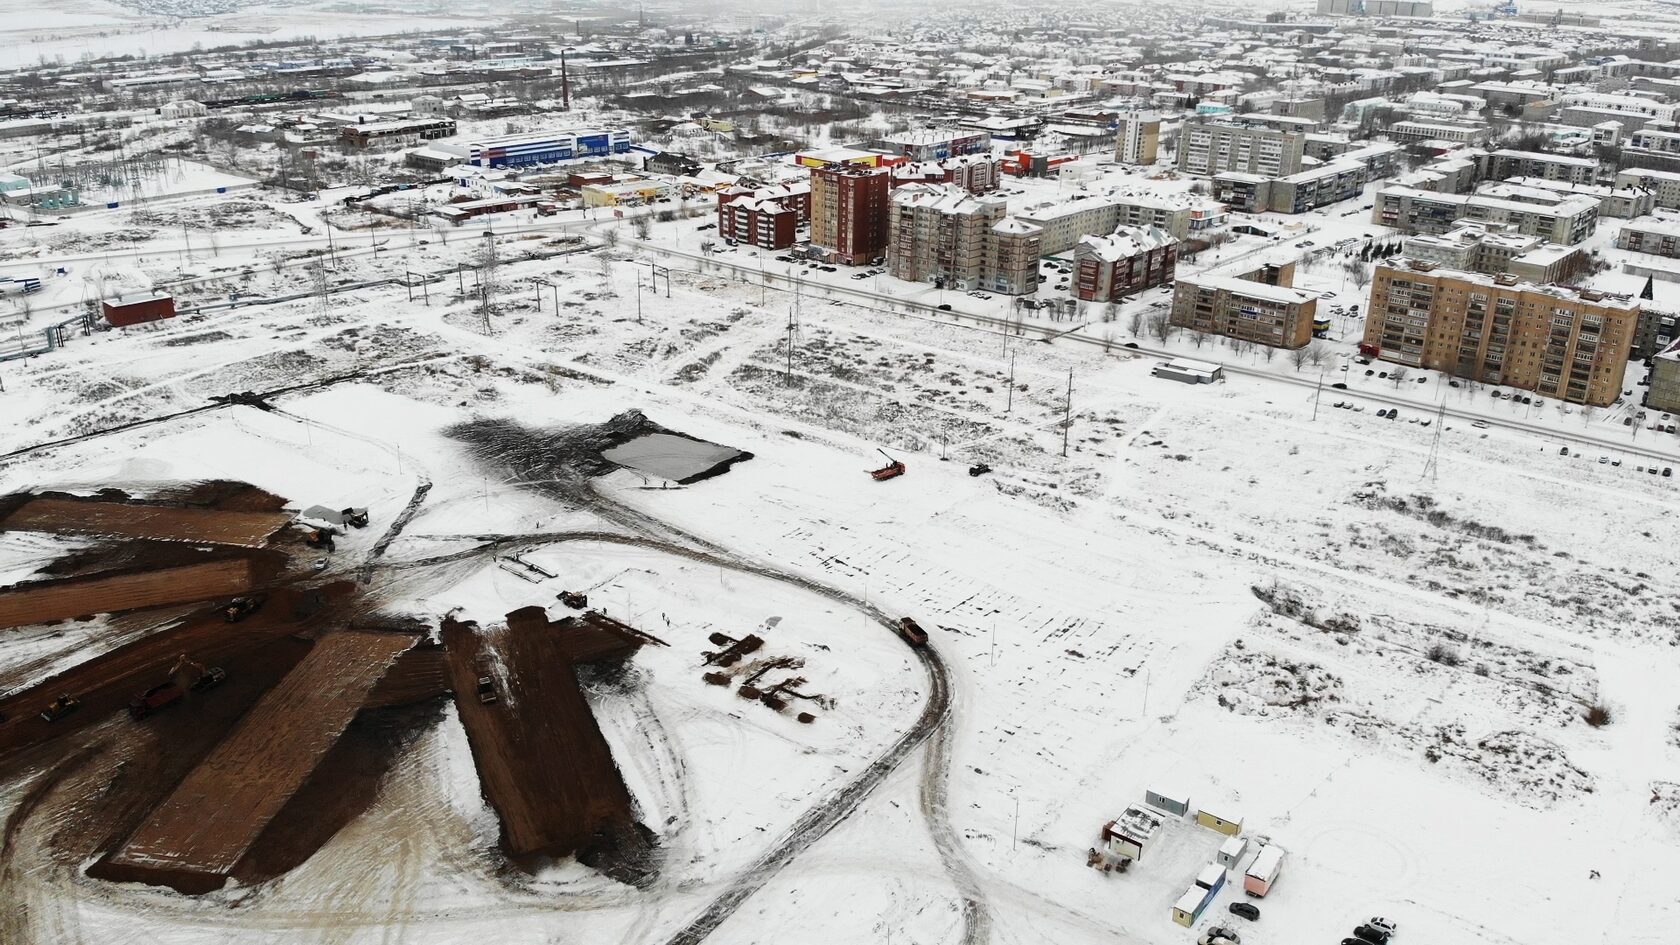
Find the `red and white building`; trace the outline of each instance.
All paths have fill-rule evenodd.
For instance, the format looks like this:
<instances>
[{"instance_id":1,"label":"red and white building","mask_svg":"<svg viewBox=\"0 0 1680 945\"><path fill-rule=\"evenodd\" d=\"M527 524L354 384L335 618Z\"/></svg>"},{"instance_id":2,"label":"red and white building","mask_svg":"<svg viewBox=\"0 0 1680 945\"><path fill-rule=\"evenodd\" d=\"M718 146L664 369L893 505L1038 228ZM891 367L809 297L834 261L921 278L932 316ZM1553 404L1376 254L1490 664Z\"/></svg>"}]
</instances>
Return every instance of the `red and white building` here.
<instances>
[{"instance_id":1,"label":"red and white building","mask_svg":"<svg viewBox=\"0 0 1680 945\"><path fill-rule=\"evenodd\" d=\"M1109 236L1086 235L1073 248L1076 270L1075 291L1078 299L1103 303L1121 300L1153 286L1173 284L1175 278L1177 238L1159 227L1122 227Z\"/></svg>"},{"instance_id":2,"label":"red and white building","mask_svg":"<svg viewBox=\"0 0 1680 945\"><path fill-rule=\"evenodd\" d=\"M796 242L798 227L810 220L811 188L808 181L759 188L730 187L718 193L718 230L724 238L767 249L784 249Z\"/></svg>"},{"instance_id":3,"label":"red and white building","mask_svg":"<svg viewBox=\"0 0 1680 945\"><path fill-rule=\"evenodd\" d=\"M928 184L948 183L957 185L972 194L978 195L996 190L1001 186L1002 160L987 154L971 154L938 161L907 164L892 169L893 188L911 183Z\"/></svg>"}]
</instances>

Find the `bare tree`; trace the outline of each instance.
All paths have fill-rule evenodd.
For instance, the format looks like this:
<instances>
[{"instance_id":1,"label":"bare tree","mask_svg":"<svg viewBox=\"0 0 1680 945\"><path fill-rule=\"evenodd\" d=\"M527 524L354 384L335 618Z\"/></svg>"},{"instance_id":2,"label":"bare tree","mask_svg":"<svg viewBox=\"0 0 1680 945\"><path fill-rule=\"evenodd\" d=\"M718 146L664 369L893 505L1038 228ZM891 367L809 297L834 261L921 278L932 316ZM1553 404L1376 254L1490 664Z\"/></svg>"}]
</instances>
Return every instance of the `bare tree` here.
<instances>
[{"instance_id":1,"label":"bare tree","mask_svg":"<svg viewBox=\"0 0 1680 945\"><path fill-rule=\"evenodd\" d=\"M1134 337L1140 337L1144 326L1145 318L1144 312L1141 308L1133 311L1129 318L1127 327L1130 334Z\"/></svg>"},{"instance_id":2,"label":"bare tree","mask_svg":"<svg viewBox=\"0 0 1680 945\"><path fill-rule=\"evenodd\" d=\"M1350 279L1355 288L1361 291L1373 281L1369 265L1357 260L1350 260L1346 267Z\"/></svg>"},{"instance_id":3,"label":"bare tree","mask_svg":"<svg viewBox=\"0 0 1680 945\"><path fill-rule=\"evenodd\" d=\"M632 226L637 239L646 241L649 237L651 232L652 219L649 215L644 213L633 218Z\"/></svg>"},{"instance_id":4,"label":"bare tree","mask_svg":"<svg viewBox=\"0 0 1680 945\"><path fill-rule=\"evenodd\" d=\"M1148 329L1151 336L1163 344L1169 340L1177 329L1177 326L1172 325L1169 318L1163 314L1156 314L1148 319Z\"/></svg>"},{"instance_id":5,"label":"bare tree","mask_svg":"<svg viewBox=\"0 0 1680 945\"><path fill-rule=\"evenodd\" d=\"M1318 341L1313 341L1306 349L1308 362L1316 367L1323 365L1327 358L1329 353L1325 345Z\"/></svg>"},{"instance_id":6,"label":"bare tree","mask_svg":"<svg viewBox=\"0 0 1680 945\"><path fill-rule=\"evenodd\" d=\"M1205 346L1209 339L1207 333L1196 330L1192 330L1190 337L1195 348L1199 350Z\"/></svg>"},{"instance_id":7,"label":"bare tree","mask_svg":"<svg viewBox=\"0 0 1680 945\"><path fill-rule=\"evenodd\" d=\"M1288 355L1289 362L1298 373L1309 359L1309 346L1304 346L1299 348L1291 349Z\"/></svg>"},{"instance_id":8,"label":"bare tree","mask_svg":"<svg viewBox=\"0 0 1680 945\"><path fill-rule=\"evenodd\" d=\"M604 253L598 257L602 275L601 295L610 299L617 296L613 286L613 280L614 262L610 256Z\"/></svg>"},{"instance_id":9,"label":"bare tree","mask_svg":"<svg viewBox=\"0 0 1680 945\"><path fill-rule=\"evenodd\" d=\"M1394 368L1390 373L1389 378L1397 387L1409 377L1409 371L1403 366Z\"/></svg>"},{"instance_id":10,"label":"bare tree","mask_svg":"<svg viewBox=\"0 0 1680 945\"><path fill-rule=\"evenodd\" d=\"M1269 363L1273 360L1277 352L1277 348L1270 345L1261 345L1260 348L1265 357L1265 360Z\"/></svg>"},{"instance_id":11,"label":"bare tree","mask_svg":"<svg viewBox=\"0 0 1680 945\"><path fill-rule=\"evenodd\" d=\"M491 315L493 314L499 266L499 258L495 239L487 236L475 263L477 271L480 315L484 332L488 335L491 331Z\"/></svg>"}]
</instances>

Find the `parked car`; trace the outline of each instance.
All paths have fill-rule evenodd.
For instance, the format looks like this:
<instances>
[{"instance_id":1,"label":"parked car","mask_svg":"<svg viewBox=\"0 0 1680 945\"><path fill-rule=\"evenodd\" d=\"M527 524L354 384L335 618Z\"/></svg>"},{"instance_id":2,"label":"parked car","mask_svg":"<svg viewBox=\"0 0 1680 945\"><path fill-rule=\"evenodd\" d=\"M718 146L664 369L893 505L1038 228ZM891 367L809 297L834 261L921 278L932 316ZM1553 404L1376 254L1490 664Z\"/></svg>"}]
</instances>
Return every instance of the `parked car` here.
<instances>
[{"instance_id":1,"label":"parked car","mask_svg":"<svg viewBox=\"0 0 1680 945\"><path fill-rule=\"evenodd\" d=\"M1260 917L1260 911L1258 907L1250 903L1244 902L1231 902L1228 907L1229 912L1250 921L1257 921Z\"/></svg>"},{"instance_id":2,"label":"parked car","mask_svg":"<svg viewBox=\"0 0 1680 945\"><path fill-rule=\"evenodd\" d=\"M1343 382L1336 382L1331 385L1333 389L1340 389L1344 390L1348 388L1347 384Z\"/></svg>"},{"instance_id":3,"label":"parked car","mask_svg":"<svg viewBox=\"0 0 1680 945\"><path fill-rule=\"evenodd\" d=\"M1368 919L1367 925L1374 928L1379 929L1387 933L1391 936L1397 933L1397 924L1381 916Z\"/></svg>"},{"instance_id":4,"label":"parked car","mask_svg":"<svg viewBox=\"0 0 1680 945\"><path fill-rule=\"evenodd\" d=\"M1661 475L1664 477L1672 477L1672 467L1668 467L1664 466L1661 471Z\"/></svg>"},{"instance_id":5,"label":"parked car","mask_svg":"<svg viewBox=\"0 0 1680 945\"><path fill-rule=\"evenodd\" d=\"M1374 945L1386 945L1391 933L1367 924L1358 927L1354 930L1354 934L1357 938Z\"/></svg>"},{"instance_id":6,"label":"parked car","mask_svg":"<svg viewBox=\"0 0 1680 945\"><path fill-rule=\"evenodd\" d=\"M1198 941L1199 945L1240 945L1240 938L1237 933L1223 927L1212 927L1200 937Z\"/></svg>"}]
</instances>

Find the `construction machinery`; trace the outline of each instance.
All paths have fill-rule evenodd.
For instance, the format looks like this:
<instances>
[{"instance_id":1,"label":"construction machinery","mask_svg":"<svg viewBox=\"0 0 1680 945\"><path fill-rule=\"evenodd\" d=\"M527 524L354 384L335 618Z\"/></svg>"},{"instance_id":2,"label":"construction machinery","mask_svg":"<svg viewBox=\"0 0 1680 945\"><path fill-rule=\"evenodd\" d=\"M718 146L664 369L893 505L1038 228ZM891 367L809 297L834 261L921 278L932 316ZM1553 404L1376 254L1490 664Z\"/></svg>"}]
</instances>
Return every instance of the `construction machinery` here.
<instances>
[{"instance_id":1,"label":"construction machinery","mask_svg":"<svg viewBox=\"0 0 1680 945\"><path fill-rule=\"evenodd\" d=\"M901 461L894 458L883 450L878 448L879 452L888 460L888 466L867 471L875 481L884 481L899 477L906 472L906 465Z\"/></svg>"},{"instance_id":2,"label":"construction machinery","mask_svg":"<svg viewBox=\"0 0 1680 945\"><path fill-rule=\"evenodd\" d=\"M168 681L172 684L183 678L188 679L187 688L193 692L204 692L219 686L226 678L226 672L220 667L207 667L184 653L179 655L168 674Z\"/></svg>"},{"instance_id":3,"label":"construction machinery","mask_svg":"<svg viewBox=\"0 0 1680 945\"><path fill-rule=\"evenodd\" d=\"M223 616L227 623L237 623L261 608L263 601L262 597L238 597L230 601L223 609Z\"/></svg>"},{"instance_id":4,"label":"construction machinery","mask_svg":"<svg viewBox=\"0 0 1680 945\"><path fill-rule=\"evenodd\" d=\"M984 462L980 462L969 467L968 474L972 477L977 477L991 472L993 468Z\"/></svg>"},{"instance_id":5,"label":"construction machinery","mask_svg":"<svg viewBox=\"0 0 1680 945\"><path fill-rule=\"evenodd\" d=\"M928 641L928 635L912 617L901 617L898 626L899 635L914 647L924 647Z\"/></svg>"},{"instance_id":6,"label":"construction machinery","mask_svg":"<svg viewBox=\"0 0 1680 945\"><path fill-rule=\"evenodd\" d=\"M305 535L305 544L313 548L320 548L330 551L334 551L334 531L329 528L312 528Z\"/></svg>"},{"instance_id":7,"label":"construction machinery","mask_svg":"<svg viewBox=\"0 0 1680 945\"><path fill-rule=\"evenodd\" d=\"M153 686L134 698L129 705L130 716L137 721L142 720L157 712L169 707L180 701L184 696L183 690L172 681Z\"/></svg>"},{"instance_id":8,"label":"construction machinery","mask_svg":"<svg viewBox=\"0 0 1680 945\"><path fill-rule=\"evenodd\" d=\"M341 518L345 525L356 528L365 528L369 523L369 516L367 508L343 508L341 512Z\"/></svg>"},{"instance_id":9,"label":"construction machinery","mask_svg":"<svg viewBox=\"0 0 1680 945\"><path fill-rule=\"evenodd\" d=\"M574 609L582 610L588 608L588 598L586 593L567 591L561 591L558 596L561 603L567 607Z\"/></svg>"},{"instance_id":10,"label":"construction machinery","mask_svg":"<svg viewBox=\"0 0 1680 945\"><path fill-rule=\"evenodd\" d=\"M479 702L486 705L496 703L499 699L492 676L484 675L477 678L476 691Z\"/></svg>"},{"instance_id":11,"label":"construction machinery","mask_svg":"<svg viewBox=\"0 0 1680 945\"><path fill-rule=\"evenodd\" d=\"M70 714L80 707L80 700L66 694L61 694L44 710L40 713L40 717L49 723L61 719Z\"/></svg>"}]
</instances>

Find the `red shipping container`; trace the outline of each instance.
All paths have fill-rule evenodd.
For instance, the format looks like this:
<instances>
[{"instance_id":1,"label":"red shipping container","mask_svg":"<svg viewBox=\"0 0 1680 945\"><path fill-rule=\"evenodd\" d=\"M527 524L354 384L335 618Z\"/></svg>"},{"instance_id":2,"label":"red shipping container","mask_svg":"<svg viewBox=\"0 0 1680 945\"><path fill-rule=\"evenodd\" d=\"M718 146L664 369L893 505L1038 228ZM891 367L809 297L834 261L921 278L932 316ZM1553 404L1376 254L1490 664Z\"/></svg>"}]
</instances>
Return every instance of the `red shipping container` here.
<instances>
[{"instance_id":1,"label":"red shipping container","mask_svg":"<svg viewBox=\"0 0 1680 945\"><path fill-rule=\"evenodd\" d=\"M176 317L174 298L168 295L153 295L128 299L107 300L103 304L103 314L106 321L114 327L122 327Z\"/></svg>"}]
</instances>

